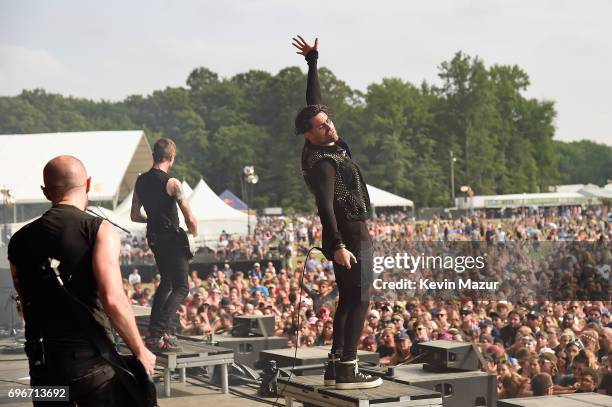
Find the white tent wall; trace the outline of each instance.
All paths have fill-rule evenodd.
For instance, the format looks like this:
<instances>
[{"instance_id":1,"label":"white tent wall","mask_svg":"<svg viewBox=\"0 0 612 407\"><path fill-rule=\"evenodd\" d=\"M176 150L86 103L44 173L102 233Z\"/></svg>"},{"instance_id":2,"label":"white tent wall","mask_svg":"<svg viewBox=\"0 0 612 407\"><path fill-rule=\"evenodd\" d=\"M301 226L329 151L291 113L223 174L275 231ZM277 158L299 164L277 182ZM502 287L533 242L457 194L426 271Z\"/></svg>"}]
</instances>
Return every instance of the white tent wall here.
<instances>
[{"instance_id":1,"label":"white tent wall","mask_svg":"<svg viewBox=\"0 0 612 407\"><path fill-rule=\"evenodd\" d=\"M218 240L220 234L224 231L231 234L247 235L249 222L250 220L251 230L255 227L257 220L255 215L248 215L229 206L201 179L194 189L189 199L190 206L195 215L198 220L198 241L202 241L206 243L211 243Z\"/></svg>"},{"instance_id":2,"label":"white tent wall","mask_svg":"<svg viewBox=\"0 0 612 407\"><path fill-rule=\"evenodd\" d=\"M181 184L183 192L183 194L189 198L193 192L193 190L189 184L184 180L183 180L182 184Z\"/></svg>"},{"instance_id":3,"label":"white tent wall","mask_svg":"<svg viewBox=\"0 0 612 407\"><path fill-rule=\"evenodd\" d=\"M130 192L116 208L115 207L114 213L117 215L123 215L127 214L129 218L129 215L131 211L131 207L133 196L133 191L130 191Z\"/></svg>"},{"instance_id":4,"label":"white tent wall","mask_svg":"<svg viewBox=\"0 0 612 407\"><path fill-rule=\"evenodd\" d=\"M370 199L371 205L374 207L414 207L414 203L410 200L378 188L371 185L367 185L368 192Z\"/></svg>"},{"instance_id":5,"label":"white tent wall","mask_svg":"<svg viewBox=\"0 0 612 407\"><path fill-rule=\"evenodd\" d=\"M0 222L20 223L44 213L50 206L39 187L43 184L42 170L49 160L59 155L73 155L83 162L92 181L89 197L90 202L103 203L113 207L128 195L138 174L149 169L152 163L151 148L143 131L102 131L0 135L0 163L11 171L0 172L0 185L7 185L16 201L11 213L0 209ZM113 162L109 166L109 156Z\"/></svg>"},{"instance_id":6,"label":"white tent wall","mask_svg":"<svg viewBox=\"0 0 612 407\"><path fill-rule=\"evenodd\" d=\"M144 236L146 232L146 224L144 223L135 222L131 221L129 211L126 213L117 213L117 212L103 207L97 206L89 206L88 209L99 216L107 219L113 222L119 226L129 231L133 235L140 236Z\"/></svg>"}]
</instances>

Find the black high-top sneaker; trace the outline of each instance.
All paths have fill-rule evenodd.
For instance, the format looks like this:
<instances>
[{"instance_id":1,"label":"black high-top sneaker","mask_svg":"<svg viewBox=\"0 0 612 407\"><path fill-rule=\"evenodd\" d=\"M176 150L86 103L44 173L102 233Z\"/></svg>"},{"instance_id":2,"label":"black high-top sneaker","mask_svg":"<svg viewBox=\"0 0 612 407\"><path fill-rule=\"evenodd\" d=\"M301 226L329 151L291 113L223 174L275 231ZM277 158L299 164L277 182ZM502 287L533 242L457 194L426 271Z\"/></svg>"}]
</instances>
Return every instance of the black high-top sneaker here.
<instances>
[{"instance_id":1,"label":"black high-top sneaker","mask_svg":"<svg viewBox=\"0 0 612 407\"><path fill-rule=\"evenodd\" d=\"M336 384L336 366L340 361L340 357L333 353L328 353L328 360L324 374L324 385L330 387L334 387Z\"/></svg>"},{"instance_id":2,"label":"black high-top sneaker","mask_svg":"<svg viewBox=\"0 0 612 407\"><path fill-rule=\"evenodd\" d=\"M360 372L358 368L357 359L350 361L341 361L336 363L336 389L338 390L361 389L372 388L380 386L383 380L379 377L375 377Z\"/></svg>"}]
</instances>

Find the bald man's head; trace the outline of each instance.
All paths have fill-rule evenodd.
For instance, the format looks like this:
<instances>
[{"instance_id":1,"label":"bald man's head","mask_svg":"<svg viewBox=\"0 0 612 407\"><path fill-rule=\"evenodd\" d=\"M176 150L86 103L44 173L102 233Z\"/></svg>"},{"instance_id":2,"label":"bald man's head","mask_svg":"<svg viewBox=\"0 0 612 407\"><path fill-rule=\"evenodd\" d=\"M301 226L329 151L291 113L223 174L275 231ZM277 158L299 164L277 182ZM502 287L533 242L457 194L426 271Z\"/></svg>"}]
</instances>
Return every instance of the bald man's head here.
<instances>
[{"instance_id":1,"label":"bald man's head","mask_svg":"<svg viewBox=\"0 0 612 407\"><path fill-rule=\"evenodd\" d=\"M52 201L60 200L67 195L84 191L87 193L88 178L86 170L82 162L75 157L67 155L63 155L54 158L47 163L43 170L44 186L43 190L48 199Z\"/></svg>"}]
</instances>

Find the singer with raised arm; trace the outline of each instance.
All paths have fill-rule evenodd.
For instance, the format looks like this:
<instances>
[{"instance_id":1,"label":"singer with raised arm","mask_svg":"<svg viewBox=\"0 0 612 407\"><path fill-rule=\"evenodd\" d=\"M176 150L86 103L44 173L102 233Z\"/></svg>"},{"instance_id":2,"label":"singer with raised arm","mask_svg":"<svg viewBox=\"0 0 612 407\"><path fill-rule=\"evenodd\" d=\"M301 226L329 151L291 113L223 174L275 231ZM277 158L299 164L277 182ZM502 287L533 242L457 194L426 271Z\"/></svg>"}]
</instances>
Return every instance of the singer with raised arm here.
<instances>
[{"instance_id":1,"label":"singer with raised arm","mask_svg":"<svg viewBox=\"0 0 612 407\"><path fill-rule=\"evenodd\" d=\"M176 156L176 145L171 139L161 138L154 144L153 151L154 164L151 169L137 178L133 196L131 211L131 219L136 222L147 222L147 241L153 252L158 269L161 275L161 282L154 296L148 334L144 342L152 351L173 352L182 351L177 340L170 330L171 322L189 291L188 280L188 261L191 256L185 233L180 227L177 206L183 214L188 231L194 238L197 234L197 220L190 207L179 180L170 176L168 172L173 166ZM146 214L142 214L141 207L144 207Z\"/></svg>"},{"instance_id":2,"label":"singer with raised arm","mask_svg":"<svg viewBox=\"0 0 612 407\"><path fill-rule=\"evenodd\" d=\"M364 374L358 370L357 348L369 305L372 270L372 244L366 221L371 215L369 196L361 171L353 159L347 143L339 137L328 108L322 102L317 70L318 50L318 37L311 47L300 35L293 39L293 45L298 49L297 53L304 56L308 64L308 76L306 92L306 106L300 110L295 119L295 132L304 136L301 164L305 182L315 198L323 230L323 249L325 256L333 262L339 297L333 324L333 342L324 376L324 384L339 389L359 389L376 387L383 383L380 378Z\"/></svg>"}]
</instances>

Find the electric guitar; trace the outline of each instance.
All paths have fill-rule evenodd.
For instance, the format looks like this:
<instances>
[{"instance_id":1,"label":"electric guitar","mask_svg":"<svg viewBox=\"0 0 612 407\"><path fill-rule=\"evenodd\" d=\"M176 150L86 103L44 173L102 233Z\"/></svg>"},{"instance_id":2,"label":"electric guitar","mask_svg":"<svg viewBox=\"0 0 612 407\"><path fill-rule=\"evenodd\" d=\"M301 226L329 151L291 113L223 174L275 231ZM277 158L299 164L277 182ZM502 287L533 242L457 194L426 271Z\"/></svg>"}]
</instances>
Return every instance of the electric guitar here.
<instances>
[{"instance_id":1,"label":"electric guitar","mask_svg":"<svg viewBox=\"0 0 612 407\"><path fill-rule=\"evenodd\" d=\"M193 258L197 250L194 236L190 233L181 228L178 228L182 246L184 247L187 253L189 259Z\"/></svg>"},{"instance_id":2,"label":"electric guitar","mask_svg":"<svg viewBox=\"0 0 612 407\"><path fill-rule=\"evenodd\" d=\"M42 267L51 279L56 281L54 289L63 294L63 301L71 305L72 312L101 355L114 369L118 379L133 399L134 405L140 407L158 407L155 385L142 363L133 355L119 354L109 338L102 332L85 304L71 293L65 286L59 270L59 261L49 258Z\"/></svg>"}]
</instances>

